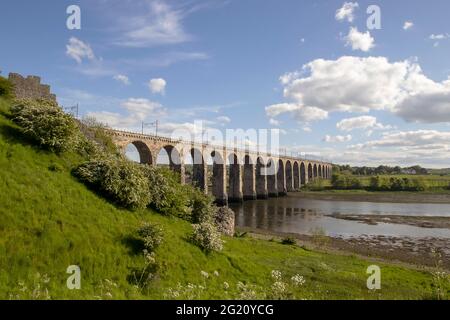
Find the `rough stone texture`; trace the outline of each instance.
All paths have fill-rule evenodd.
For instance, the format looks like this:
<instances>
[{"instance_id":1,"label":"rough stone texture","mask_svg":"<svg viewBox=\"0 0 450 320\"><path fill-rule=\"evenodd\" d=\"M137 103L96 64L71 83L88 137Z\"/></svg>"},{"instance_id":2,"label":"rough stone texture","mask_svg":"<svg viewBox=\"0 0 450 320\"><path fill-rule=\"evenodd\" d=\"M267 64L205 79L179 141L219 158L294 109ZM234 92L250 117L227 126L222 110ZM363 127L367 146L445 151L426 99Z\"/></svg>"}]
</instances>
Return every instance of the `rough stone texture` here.
<instances>
[{"instance_id":1,"label":"rough stone texture","mask_svg":"<svg viewBox=\"0 0 450 320\"><path fill-rule=\"evenodd\" d=\"M235 215L233 210L232 210L228 207L220 207L219 209L218 207L215 217L215 223L219 232L221 232L221 233L229 236L233 236L235 232Z\"/></svg>"},{"instance_id":2,"label":"rough stone texture","mask_svg":"<svg viewBox=\"0 0 450 320\"><path fill-rule=\"evenodd\" d=\"M41 84L41 79L37 76L28 76L26 79L19 74L15 73L9 73L9 81L13 84L15 96L20 99L40 99L38 98L54 101L56 102L56 95L52 94L49 85Z\"/></svg>"}]
</instances>

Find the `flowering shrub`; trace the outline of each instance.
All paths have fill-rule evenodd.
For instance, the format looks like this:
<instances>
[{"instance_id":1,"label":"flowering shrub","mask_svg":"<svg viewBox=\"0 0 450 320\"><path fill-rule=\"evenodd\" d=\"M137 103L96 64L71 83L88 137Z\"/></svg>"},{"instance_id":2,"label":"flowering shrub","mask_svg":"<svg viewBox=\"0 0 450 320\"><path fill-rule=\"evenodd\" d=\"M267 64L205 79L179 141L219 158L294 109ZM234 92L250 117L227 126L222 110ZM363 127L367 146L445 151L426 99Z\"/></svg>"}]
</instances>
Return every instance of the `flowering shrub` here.
<instances>
[{"instance_id":1,"label":"flowering shrub","mask_svg":"<svg viewBox=\"0 0 450 320\"><path fill-rule=\"evenodd\" d=\"M217 227L218 231L225 235L232 236L234 235L235 219L235 215L234 211L227 207L219 207L221 208L217 208L215 214L214 219L215 224Z\"/></svg>"},{"instance_id":2,"label":"flowering shrub","mask_svg":"<svg viewBox=\"0 0 450 320\"><path fill-rule=\"evenodd\" d=\"M56 152L64 151L73 147L77 136L77 127L73 118L69 115L65 114L56 102L45 100L34 100L25 99L18 100L11 110L13 121L19 125L27 136L38 143L43 147Z\"/></svg>"},{"instance_id":3,"label":"flowering shrub","mask_svg":"<svg viewBox=\"0 0 450 320\"><path fill-rule=\"evenodd\" d=\"M82 181L87 183L120 205L124 207L132 209L145 208L150 202L149 181L140 165L131 162L126 160L98 160L88 162L80 166L74 171L74 175Z\"/></svg>"},{"instance_id":4,"label":"flowering shrub","mask_svg":"<svg viewBox=\"0 0 450 320\"><path fill-rule=\"evenodd\" d=\"M198 246L202 249L208 252L211 251L221 251L223 248L223 241L221 238L220 234L212 223L208 222L204 222L200 224L193 224L194 231L191 237L192 242Z\"/></svg>"},{"instance_id":5,"label":"flowering shrub","mask_svg":"<svg viewBox=\"0 0 450 320\"><path fill-rule=\"evenodd\" d=\"M138 234L142 240L145 248L149 252L153 252L163 241L163 229L159 226L155 224L145 223L138 229Z\"/></svg>"}]
</instances>

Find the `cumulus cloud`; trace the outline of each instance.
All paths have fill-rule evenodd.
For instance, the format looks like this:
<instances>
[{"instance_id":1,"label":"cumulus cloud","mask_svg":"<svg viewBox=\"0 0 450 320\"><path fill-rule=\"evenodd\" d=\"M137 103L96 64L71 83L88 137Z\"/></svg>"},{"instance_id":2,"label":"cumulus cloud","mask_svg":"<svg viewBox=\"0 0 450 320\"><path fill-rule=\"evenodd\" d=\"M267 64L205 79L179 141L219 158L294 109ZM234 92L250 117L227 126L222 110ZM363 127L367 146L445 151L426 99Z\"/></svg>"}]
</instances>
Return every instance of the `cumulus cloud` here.
<instances>
[{"instance_id":1,"label":"cumulus cloud","mask_svg":"<svg viewBox=\"0 0 450 320\"><path fill-rule=\"evenodd\" d=\"M338 122L336 125L337 128L342 131L351 131L357 129L386 129L384 130L392 129L392 127L388 125L386 126L382 124L377 122L377 118L372 116L359 116L361 117L356 117L344 119Z\"/></svg>"},{"instance_id":2,"label":"cumulus cloud","mask_svg":"<svg viewBox=\"0 0 450 320\"><path fill-rule=\"evenodd\" d=\"M337 10L335 16L336 20L341 21L347 20L349 22L353 22L355 17L354 16L354 12L359 6L360 5L356 2L345 2L341 8Z\"/></svg>"},{"instance_id":3,"label":"cumulus cloud","mask_svg":"<svg viewBox=\"0 0 450 320\"><path fill-rule=\"evenodd\" d=\"M359 32L357 28L355 27L351 27L349 32L347 36L344 38L347 46L351 46L353 51L358 50L360 50L364 52L367 52L371 50L375 45L375 41L373 37L371 36L369 31L365 32L366 33Z\"/></svg>"},{"instance_id":4,"label":"cumulus cloud","mask_svg":"<svg viewBox=\"0 0 450 320\"><path fill-rule=\"evenodd\" d=\"M125 75L124 75L118 74L120 75L116 75L112 78L115 80L122 83L122 84L126 85L130 85L130 81L128 77Z\"/></svg>"},{"instance_id":5,"label":"cumulus cloud","mask_svg":"<svg viewBox=\"0 0 450 320\"><path fill-rule=\"evenodd\" d=\"M277 104L266 107L266 112L269 117L273 118L283 113L289 112L294 114L295 119L299 122L308 123L314 121L326 119L328 116L328 112L316 107L305 106L300 104L286 103Z\"/></svg>"},{"instance_id":6,"label":"cumulus cloud","mask_svg":"<svg viewBox=\"0 0 450 320\"><path fill-rule=\"evenodd\" d=\"M66 52L67 56L68 56L76 61L80 64L82 63L83 59L95 60L95 55L90 45L74 37L69 38L69 42L66 46Z\"/></svg>"},{"instance_id":7,"label":"cumulus cloud","mask_svg":"<svg viewBox=\"0 0 450 320\"><path fill-rule=\"evenodd\" d=\"M141 124L141 122L146 120L149 116L156 117L165 116L166 111L161 104L142 98L130 98L121 102L121 106L127 113L126 115L116 112L109 112L105 111L88 113L87 116L96 118L99 121L115 128L124 129L138 128Z\"/></svg>"},{"instance_id":8,"label":"cumulus cloud","mask_svg":"<svg viewBox=\"0 0 450 320\"><path fill-rule=\"evenodd\" d=\"M397 62L390 62L384 57L363 57L343 56L336 60L317 59L304 65L302 72L291 73L281 78L281 82L284 87L284 97L290 101L266 107L267 117L274 118L285 113L291 113L299 122L308 122L325 119L330 112L368 113L372 110L386 110L396 114L408 121L425 122L450 122L450 107L448 101L450 90L450 81L436 82L424 75L420 66L417 62L408 60Z\"/></svg>"},{"instance_id":9,"label":"cumulus cloud","mask_svg":"<svg viewBox=\"0 0 450 320\"><path fill-rule=\"evenodd\" d=\"M412 28L414 25L415 24L411 21L405 21L403 27L404 30L408 30Z\"/></svg>"},{"instance_id":10,"label":"cumulus cloud","mask_svg":"<svg viewBox=\"0 0 450 320\"><path fill-rule=\"evenodd\" d=\"M155 94L163 94L164 96L167 83L164 79L160 78L156 78L158 79L151 79L148 84L150 91Z\"/></svg>"},{"instance_id":11,"label":"cumulus cloud","mask_svg":"<svg viewBox=\"0 0 450 320\"><path fill-rule=\"evenodd\" d=\"M352 140L352 136L350 135L343 136L341 135L334 136L326 135L323 140L324 141L330 143L339 143L348 142Z\"/></svg>"}]
</instances>

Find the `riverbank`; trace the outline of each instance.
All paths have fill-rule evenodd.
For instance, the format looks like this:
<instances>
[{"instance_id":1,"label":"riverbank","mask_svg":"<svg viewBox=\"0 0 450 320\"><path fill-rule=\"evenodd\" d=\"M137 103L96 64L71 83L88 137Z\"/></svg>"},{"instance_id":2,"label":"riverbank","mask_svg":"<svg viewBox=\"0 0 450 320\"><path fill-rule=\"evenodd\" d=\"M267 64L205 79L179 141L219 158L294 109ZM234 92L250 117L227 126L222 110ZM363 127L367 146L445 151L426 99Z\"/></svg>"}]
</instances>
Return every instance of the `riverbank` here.
<instances>
[{"instance_id":1,"label":"riverbank","mask_svg":"<svg viewBox=\"0 0 450 320\"><path fill-rule=\"evenodd\" d=\"M366 235L355 237L346 238L340 237L332 237L320 234L314 235L310 235L289 233L283 233L260 229L240 227L239 232L247 232L250 236L255 238L276 241L280 241L288 237L295 239L297 245L306 250L316 250L329 253L354 256L357 255L362 258L371 258L379 259L387 263L394 263L422 269L435 268L439 263L443 269L450 270L450 239L428 237L424 238L373 236ZM436 256L436 253L440 253L440 257Z\"/></svg>"},{"instance_id":2,"label":"riverbank","mask_svg":"<svg viewBox=\"0 0 450 320\"><path fill-rule=\"evenodd\" d=\"M432 193L434 192L372 192L361 190L329 190L325 191L304 191L296 193L291 193L287 196L318 200L343 201L368 202L400 203L420 203L443 204L450 204L450 192Z\"/></svg>"}]
</instances>

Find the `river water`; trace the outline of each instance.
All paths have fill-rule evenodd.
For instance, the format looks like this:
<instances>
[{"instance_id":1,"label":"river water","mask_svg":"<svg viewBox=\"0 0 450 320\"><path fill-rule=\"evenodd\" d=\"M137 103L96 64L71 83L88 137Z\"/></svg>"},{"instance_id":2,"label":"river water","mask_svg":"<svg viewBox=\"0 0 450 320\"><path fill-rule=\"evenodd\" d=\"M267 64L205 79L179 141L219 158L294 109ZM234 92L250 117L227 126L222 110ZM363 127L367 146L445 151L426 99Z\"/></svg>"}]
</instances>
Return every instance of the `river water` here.
<instances>
[{"instance_id":1,"label":"river water","mask_svg":"<svg viewBox=\"0 0 450 320\"><path fill-rule=\"evenodd\" d=\"M241 204L231 204L230 207L236 212L236 226L286 233L312 234L323 230L327 235L335 237L348 237L365 235L402 236L419 238L430 237L450 238L450 229L425 228L398 224L380 223L376 225L370 225L355 221L349 221L326 216L333 214L353 214L388 215L441 216L450 217L450 204L402 203L380 203L305 199L294 195L290 195L286 197L272 198L265 200L248 201Z\"/></svg>"}]
</instances>

